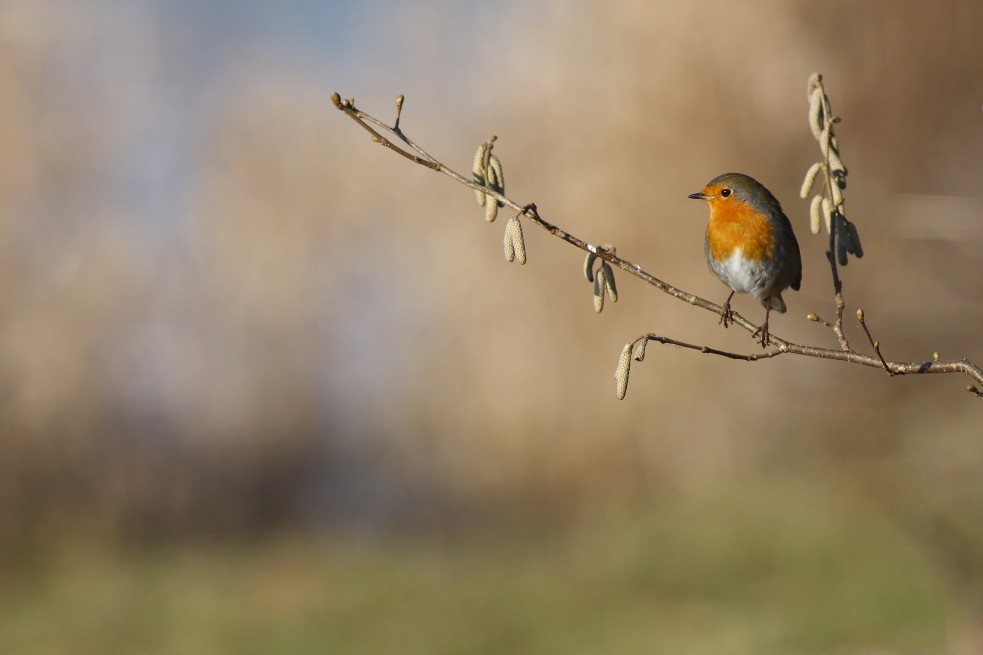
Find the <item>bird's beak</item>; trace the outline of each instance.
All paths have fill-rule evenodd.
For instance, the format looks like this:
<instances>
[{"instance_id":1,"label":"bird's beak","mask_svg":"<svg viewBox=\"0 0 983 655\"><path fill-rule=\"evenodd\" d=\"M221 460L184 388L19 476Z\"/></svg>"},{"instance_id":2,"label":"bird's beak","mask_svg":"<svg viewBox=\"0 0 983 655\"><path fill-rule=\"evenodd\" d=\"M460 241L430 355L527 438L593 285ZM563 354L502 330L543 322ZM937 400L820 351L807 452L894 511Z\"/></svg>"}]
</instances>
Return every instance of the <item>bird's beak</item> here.
<instances>
[{"instance_id":1,"label":"bird's beak","mask_svg":"<svg viewBox=\"0 0 983 655\"><path fill-rule=\"evenodd\" d=\"M688 198L693 199L709 200L712 197L702 192L698 192L689 195Z\"/></svg>"}]
</instances>

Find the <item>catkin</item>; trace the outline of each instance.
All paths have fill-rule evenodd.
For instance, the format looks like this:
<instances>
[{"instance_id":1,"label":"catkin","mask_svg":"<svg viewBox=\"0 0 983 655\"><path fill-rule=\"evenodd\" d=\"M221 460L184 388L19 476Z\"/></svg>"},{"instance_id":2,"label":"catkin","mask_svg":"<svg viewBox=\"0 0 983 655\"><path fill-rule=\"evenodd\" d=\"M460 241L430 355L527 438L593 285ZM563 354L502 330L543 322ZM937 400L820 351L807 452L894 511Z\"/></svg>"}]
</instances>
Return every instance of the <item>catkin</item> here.
<instances>
[{"instance_id":1,"label":"catkin","mask_svg":"<svg viewBox=\"0 0 983 655\"><path fill-rule=\"evenodd\" d=\"M632 344L628 343L624 347L619 358L615 374L616 382L616 392L618 400L623 400L626 395L630 370L631 362Z\"/></svg>"},{"instance_id":2,"label":"catkin","mask_svg":"<svg viewBox=\"0 0 983 655\"><path fill-rule=\"evenodd\" d=\"M588 252L584 264L584 273L586 278L589 283L594 281L593 265L597 257L597 255L593 252Z\"/></svg>"},{"instance_id":3,"label":"catkin","mask_svg":"<svg viewBox=\"0 0 983 655\"><path fill-rule=\"evenodd\" d=\"M822 210L823 196L817 194L812 200L810 207L810 229L813 234L819 234L823 215Z\"/></svg>"},{"instance_id":4,"label":"catkin","mask_svg":"<svg viewBox=\"0 0 983 655\"><path fill-rule=\"evenodd\" d=\"M604 277L604 285L608 295L612 302L617 302L618 296L613 269L608 262L604 261L602 264L602 270Z\"/></svg>"},{"instance_id":5,"label":"catkin","mask_svg":"<svg viewBox=\"0 0 983 655\"><path fill-rule=\"evenodd\" d=\"M605 289L606 284L604 278L605 276L603 267L597 271L595 277L593 299L595 312L599 313L603 310Z\"/></svg>"},{"instance_id":6,"label":"catkin","mask_svg":"<svg viewBox=\"0 0 983 655\"><path fill-rule=\"evenodd\" d=\"M520 220L516 217L512 217L508 222L506 226L504 243L505 249L505 256L508 262L512 262L517 259L522 266L526 263L526 254L522 229Z\"/></svg>"},{"instance_id":7,"label":"catkin","mask_svg":"<svg viewBox=\"0 0 983 655\"><path fill-rule=\"evenodd\" d=\"M821 162L815 162L808 170L804 179L800 192L800 196L802 199L806 199L814 186L815 180L823 165Z\"/></svg>"},{"instance_id":8,"label":"catkin","mask_svg":"<svg viewBox=\"0 0 983 655\"><path fill-rule=\"evenodd\" d=\"M473 179L476 184L483 186L486 184L486 175L485 158L489 145L487 142L483 142L478 148L475 155L473 166ZM486 195L483 191L475 190L476 200L480 206L485 206L486 199Z\"/></svg>"},{"instance_id":9,"label":"catkin","mask_svg":"<svg viewBox=\"0 0 983 655\"><path fill-rule=\"evenodd\" d=\"M814 136L817 140L821 139L825 121L823 115L824 95L821 87L817 86L810 95L809 124Z\"/></svg>"},{"instance_id":10,"label":"catkin","mask_svg":"<svg viewBox=\"0 0 983 655\"><path fill-rule=\"evenodd\" d=\"M485 202L485 219L489 222L493 222L497 216L498 210L500 204L495 198L488 196ZM498 185L497 173L494 167L488 166L486 170L488 186L495 190Z\"/></svg>"}]
</instances>

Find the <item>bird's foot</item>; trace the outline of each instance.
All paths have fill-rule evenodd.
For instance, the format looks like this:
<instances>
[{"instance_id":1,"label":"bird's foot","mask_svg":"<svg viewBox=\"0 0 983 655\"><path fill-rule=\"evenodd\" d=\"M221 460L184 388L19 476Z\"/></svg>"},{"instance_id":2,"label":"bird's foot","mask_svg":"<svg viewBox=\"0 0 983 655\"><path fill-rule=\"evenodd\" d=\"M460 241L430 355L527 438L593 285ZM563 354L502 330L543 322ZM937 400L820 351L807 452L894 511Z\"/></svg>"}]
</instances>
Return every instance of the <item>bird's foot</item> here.
<instances>
[{"instance_id":1,"label":"bird's foot","mask_svg":"<svg viewBox=\"0 0 983 655\"><path fill-rule=\"evenodd\" d=\"M730 304L729 299L723 305L721 313L721 317L718 323L722 324L724 328L728 328L731 323L733 323L733 313Z\"/></svg>"},{"instance_id":2,"label":"bird's foot","mask_svg":"<svg viewBox=\"0 0 983 655\"><path fill-rule=\"evenodd\" d=\"M759 342L763 348L767 348L770 343L770 336L768 324L767 319L762 326L761 326L752 334L752 338L758 337L760 336Z\"/></svg>"}]
</instances>

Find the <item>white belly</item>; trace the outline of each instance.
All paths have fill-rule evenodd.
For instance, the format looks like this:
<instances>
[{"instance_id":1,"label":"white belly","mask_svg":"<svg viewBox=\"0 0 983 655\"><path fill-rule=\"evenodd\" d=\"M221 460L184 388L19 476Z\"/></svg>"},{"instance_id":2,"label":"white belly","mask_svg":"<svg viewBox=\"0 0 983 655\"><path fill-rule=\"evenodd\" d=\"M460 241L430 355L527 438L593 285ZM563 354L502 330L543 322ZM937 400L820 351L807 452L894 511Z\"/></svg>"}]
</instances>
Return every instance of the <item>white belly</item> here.
<instances>
[{"instance_id":1,"label":"white belly","mask_svg":"<svg viewBox=\"0 0 983 655\"><path fill-rule=\"evenodd\" d=\"M762 265L744 257L741 248L737 248L729 258L721 262L717 262L711 259L710 264L711 268L720 279L732 289L740 293L749 294L759 299L765 295L769 285L767 280L768 276L765 269Z\"/></svg>"}]
</instances>

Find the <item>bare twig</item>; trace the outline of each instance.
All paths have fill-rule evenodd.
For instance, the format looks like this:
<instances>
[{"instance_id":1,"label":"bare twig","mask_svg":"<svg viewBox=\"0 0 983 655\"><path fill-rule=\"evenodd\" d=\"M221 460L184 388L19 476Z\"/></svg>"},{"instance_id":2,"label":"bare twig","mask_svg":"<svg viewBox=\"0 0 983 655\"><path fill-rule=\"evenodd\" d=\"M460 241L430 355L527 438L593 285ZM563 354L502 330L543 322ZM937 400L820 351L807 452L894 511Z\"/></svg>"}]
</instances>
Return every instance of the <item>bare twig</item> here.
<instances>
[{"instance_id":1,"label":"bare twig","mask_svg":"<svg viewBox=\"0 0 983 655\"><path fill-rule=\"evenodd\" d=\"M519 216L526 218L554 236L619 268L677 299L710 312L717 316L721 315L722 307L708 300L678 288L643 270L641 266L619 256L611 248L593 245L544 220L535 203L519 204L489 186L480 184L450 169L409 139L399 126L399 114L402 108L402 95L397 102L397 119L392 127L356 108L354 100L343 100L336 92L332 97L335 106L370 133L373 140L416 163L444 174L463 185L480 192L517 211ZM628 354L635 344L652 341L733 359L752 362L788 354L847 362L886 370L892 375L939 373L964 373L983 385L983 370L967 359L956 360L916 362L888 361L881 354L877 342L871 341L877 356L872 357L851 349L842 329L844 302L837 288L837 323L831 324L810 313L809 318L833 329L841 347L834 349L796 344L772 334L769 340L774 349L760 354L739 354L687 343L654 334L647 334L626 345ZM753 334L759 327L735 312L732 322ZM835 285L838 279L835 260L836 236L830 240L830 255ZM410 150L402 148L381 132L386 132ZM967 389L977 395L983 396L972 384ZM827 186L838 183L831 177L827 177ZM627 365L624 374L625 385L627 380Z\"/></svg>"},{"instance_id":2,"label":"bare twig","mask_svg":"<svg viewBox=\"0 0 983 655\"><path fill-rule=\"evenodd\" d=\"M864 331L873 350L880 360L884 369L888 374L893 376L894 372L890 368L887 362L880 351L880 345L878 341L874 340L868 328L865 319L863 309L857 309L857 317L860 324ZM934 360L937 361L938 357Z\"/></svg>"},{"instance_id":3,"label":"bare twig","mask_svg":"<svg viewBox=\"0 0 983 655\"><path fill-rule=\"evenodd\" d=\"M845 308L845 304L842 293L838 291L835 295L836 317L835 323L831 326L838 340L841 349L845 351L850 351L851 349L843 328L843 316ZM836 276L834 262L834 286L839 285L839 280Z\"/></svg>"},{"instance_id":4,"label":"bare twig","mask_svg":"<svg viewBox=\"0 0 983 655\"><path fill-rule=\"evenodd\" d=\"M671 345L687 349L695 350L705 354L711 354L720 356L731 359L750 361L756 361L781 355L785 351L779 350L774 350L763 353L747 354L742 354L724 351L706 346L702 346L679 341L671 338L649 333L633 342L633 345L642 342L655 341L664 345Z\"/></svg>"}]
</instances>

